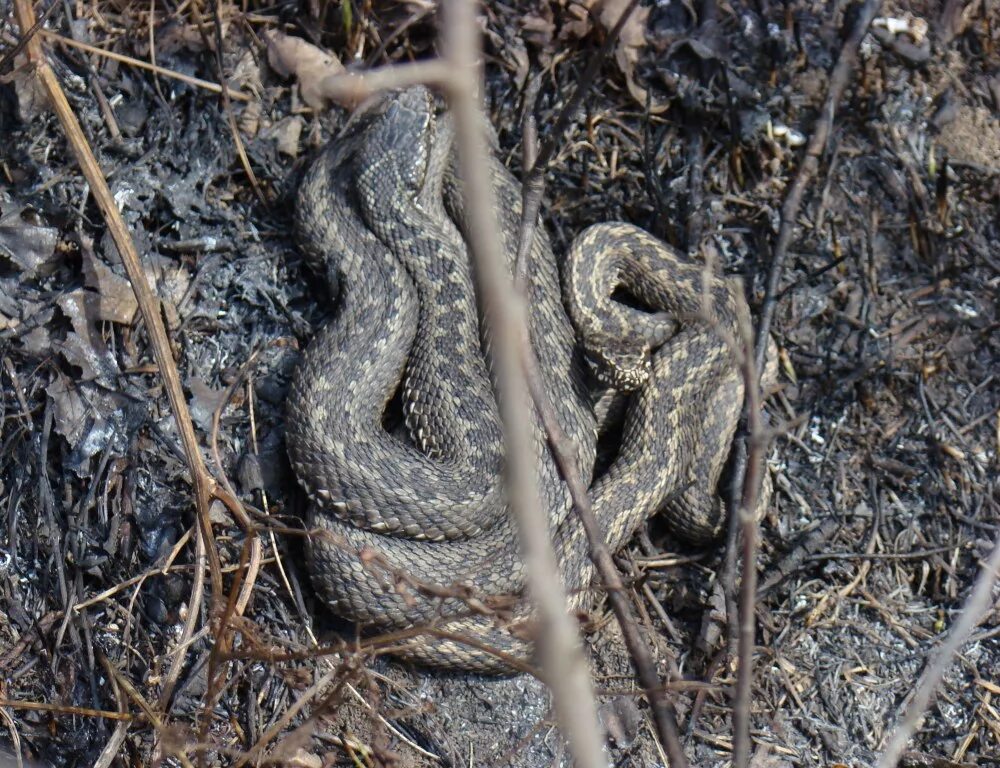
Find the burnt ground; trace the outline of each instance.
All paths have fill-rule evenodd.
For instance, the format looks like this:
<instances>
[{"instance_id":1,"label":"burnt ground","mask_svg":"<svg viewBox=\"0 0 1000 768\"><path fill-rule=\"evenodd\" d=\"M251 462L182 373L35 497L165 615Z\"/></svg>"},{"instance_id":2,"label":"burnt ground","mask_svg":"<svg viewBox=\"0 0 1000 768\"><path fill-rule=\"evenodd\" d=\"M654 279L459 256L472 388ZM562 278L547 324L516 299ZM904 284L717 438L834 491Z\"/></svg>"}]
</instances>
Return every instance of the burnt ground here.
<instances>
[{"instance_id":1,"label":"burnt ground","mask_svg":"<svg viewBox=\"0 0 1000 768\"><path fill-rule=\"evenodd\" d=\"M499 680L430 674L380 659L313 657L315 641L352 633L317 607L302 569L302 537L267 533L250 605L227 636L243 656L221 666L221 689L208 690L214 640L208 599L192 603L194 503L177 429L121 262L57 121L34 89L30 69L4 58L0 104L0 698L0 740L46 765L92 765L101 755L127 765L205 749L210 763L232 763L261 739L279 762L298 765L559 765L565 756L542 685L528 677ZM956 617L1000 531L997 483L1000 392L1000 17L995 3L885 3L880 16L908 21L909 31L871 30L799 214L774 317L782 381L766 408L779 433L767 462L777 491L763 522L752 726L756 766L871 765L929 658ZM343 109L314 110L268 65L262 34L280 28L361 66L433 56L435 14L413 4L222 4L222 66L231 87L247 95L230 109L261 192L250 185L217 94L46 38L52 64L98 158L157 289L198 434L213 471L230 478L248 509L294 529L304 502L284 459L282 403L300 350L332 308L290 238L290 213L298 173L344 118ZM793 0L786 3L721 4L703 25L683 3L657 3L637 44L607 59L547 174L545 221L560 251L589 222L619 219L642 225L678 247L712 254L728 272L744 276L753 308L760 309L784 199L814 125L855 8ZM722 649L717 590L723 547L685 547L654 520L619 559L658 666L687 680L673 696L691 765L722 766L730 762L732 667ZM505 160L517 170L526 77L542 72L537 111L543 137L603 37L600 24L555 0L518 8L492 3L487 17L487 99ZM996 587L990 610L950 669L910 749L909 765L1000 765L1000 620ZM67 37L210 81L219 81L212 14L201 3L137 3L105 0L56 6L45 27ZM664 765L611 618L589 639L615 765ZM218 502L211 513L227 590L247 536ZM176 690L165 708L157 704L188 610L201 610ZM0 55L10 51L19 32L4 3ZM135 713L126 726L100 713ZM160 727L139 716L147 703Z\"/></svg>"}]
</instances>

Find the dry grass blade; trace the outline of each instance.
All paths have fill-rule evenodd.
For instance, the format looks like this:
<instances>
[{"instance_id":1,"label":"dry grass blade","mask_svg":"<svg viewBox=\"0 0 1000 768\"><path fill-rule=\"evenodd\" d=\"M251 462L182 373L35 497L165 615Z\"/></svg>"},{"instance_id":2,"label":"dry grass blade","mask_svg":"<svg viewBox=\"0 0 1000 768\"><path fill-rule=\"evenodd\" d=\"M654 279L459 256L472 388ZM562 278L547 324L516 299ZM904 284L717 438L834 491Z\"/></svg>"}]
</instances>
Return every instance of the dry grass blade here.
<instances>
[{"instance_id":1,"label":"dry grass blade","mask_svg":"<svg viewBox=\"0 0 1000 768\"><path fill-rule=\"evenodd\" d=\"M160 304L149 284L138 253L101 169L59 82L48 63L37 36L27 44L28 56L34 65L36 74L55 111L120 255L146 326L152 351L165 387L191 475L199 523L199 542L209 565L213 588L212 601L219 604L223 594L221 564L211 528L209 504L213 483L204 464L161 313ZM31 29L36 19L29 0L15 0L15 11L21 30ZM164 695L160 704L165 704L180 672L180 665L176 661L164 684ZM199 611L193 604L182 642L191 636Z\"/></svg>"},{"instance_id":2,"label":"dry grass blade","mask_svg":"<svg viewBox=\"0 0 1000 768\"><path fill-rule=\"evenodd\" d=\"M8 707L12 709L30 710L61 715L101 718L110 720L131 721L135 719L129 712L118 712L74 706L54 704L43 702L22 701L0 698L0 707Z\"/></svg>"},{"instance_id":3,"label":"dry grass blade","mask_svg":"<svg viewBox=\"0 0 1000 768\"><path fill-rule=\"evenodd\" d=\"M224 92L232 99L246 102L251 100L252 96L225 87L220 84L198 78L132 57L103 49L86 43L69 38L52 31L41 29L39 34L52 41L124 64L149 71L161 76L173 79L210 92L220 94ZM53 8L59 4L53 4Z\"/></svg>"}]
</instances>

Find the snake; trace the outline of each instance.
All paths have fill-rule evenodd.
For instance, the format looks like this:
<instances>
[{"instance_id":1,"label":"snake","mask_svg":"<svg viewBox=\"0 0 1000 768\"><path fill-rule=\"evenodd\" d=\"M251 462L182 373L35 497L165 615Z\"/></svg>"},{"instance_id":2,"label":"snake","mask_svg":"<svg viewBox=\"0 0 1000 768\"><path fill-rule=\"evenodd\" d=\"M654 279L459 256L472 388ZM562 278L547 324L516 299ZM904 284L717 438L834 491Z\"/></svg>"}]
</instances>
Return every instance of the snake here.
<instances>
[{"instance_id":1,"label":"snake","mask_svg":"<svg viewBox=\"0 0 1000 768\"><path fill-rule=\"evenodd\" d=\"M293 225L298 248L327 289L332 315L308 343L293 377L286 405L286 443L291 465L308 498L306 564L316 593L332 612L372 632L390 632L416 626L437 627L438 633L406 637L391 652L424 666L493 674L511 673L510 659L532 659L537 628L525 587L526 573L505 488L504 430L491 355L490 310L480 299L451 117L426 87L384 93L356 111L339 134L321 150L301 178ZM622 548L645 520L659 511L678 535L697 544L715 539L726 516L717 491L739 418L744 389L732 346L745 303L741 286L628 222L591 224L558 259L543 226L534 230L524 288L529 339L549 401L588 489L589 499L611 552ZM585 611L594 598L587 539L534 408L531 432L539 493L571 611ZM493 152L484 168L493 185L502 250L512 272L520 229L522 186ZM626 404L619 439L609 459L599 461L595 392L611 390Z\"/></svg>"}]
</instances>

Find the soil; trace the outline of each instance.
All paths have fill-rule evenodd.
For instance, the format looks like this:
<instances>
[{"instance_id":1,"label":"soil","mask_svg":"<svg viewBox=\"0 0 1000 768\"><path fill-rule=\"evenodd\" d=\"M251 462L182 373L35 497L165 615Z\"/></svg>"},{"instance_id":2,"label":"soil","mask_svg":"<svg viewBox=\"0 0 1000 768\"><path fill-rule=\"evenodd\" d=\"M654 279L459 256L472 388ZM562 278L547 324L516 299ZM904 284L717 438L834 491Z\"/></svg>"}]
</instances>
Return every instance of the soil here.
<instances>
[{"instance_id":1,"label":"soil","mask_svg":"<svg viewBox=\"0 0 1000 768\"><path fill-rule=\"evenodd\" d=\"M268 63L267 33L284 31L361 68L431 58L440 19L433 3L217 4L131 3L102 1L56 5L44 26L48 57L103 171L158 295L201 448L215 477L226 477L259 526L263 557L247 608L222 631L212 606L240 589L235 575L250 537L217 501L210 513L225 593L195 596L195 503L180 436L123 263L59 125L22 56L10 57L20 33L8 4L0 4L0 745L0 765L142 765L161 760L234 764L248 751L284 765L569 765L544 684L529 676L493 679L428 672L382 658L315 650L357 635L317 604L302 564L302 497L284 455L283 404L300 351L336 304L295 248L290 215L301 170L347 118L342 106L319 107ZM762 522L751 724L755 766L873 765L999 538L1000 325L1000 14L995 3L883 3L880 22L867 34L801 208L778 291L773 331L782 375L765 408L774 436L766 465L775 490ZM590 222L630 221L742 278L758 318L784 205L858 7L799 0L778 4L654 4L605 59L564 136L546 135L611 25L563 0L487 6L485 20L486 101L503 159L519 173L525 87L537 74L540 138L557 140L542 216L560 253ZM618 557L645 640L668 687L690 765L707 768L732 764L734 667L720 586L725 546L691 548L654 519ZM950 665L903 764L1000 766L1000 590L995 584L988 610ZM610 761L623 767L667 764L614 619L607 611L587 640ZM159 74L61 42L50 33L164 68ZM229 102L181 75L219 83L220 71L238 97ZM160 701L175 655L184 657L173 695ZM195 635L177 648L192 611ZM910 31L889 31L887 19L905 20Z\"/></svg>"}]
</instances>

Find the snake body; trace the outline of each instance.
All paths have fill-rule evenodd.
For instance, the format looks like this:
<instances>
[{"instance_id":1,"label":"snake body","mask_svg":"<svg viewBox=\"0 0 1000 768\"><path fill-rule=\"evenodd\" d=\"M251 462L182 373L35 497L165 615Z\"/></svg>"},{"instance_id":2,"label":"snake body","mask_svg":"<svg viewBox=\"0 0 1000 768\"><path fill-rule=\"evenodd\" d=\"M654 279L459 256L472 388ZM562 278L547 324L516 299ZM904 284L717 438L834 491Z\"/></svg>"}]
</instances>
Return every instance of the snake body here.
<instances>
[{"instance_id":1,"label":"snake body","mask_svg":"<svg viewBox=\"0 0 1000 768\"><path fill-rule=\"evenodd\" d=\"M338 301L334 317L310 342L294 379L287 406L286 440L293 467L310 500L309 568L316 591L334 612L368 627L387 631L427 622L477 641L473 646L451 639L413 639L396 650L425 664L487 672L510 671L506 663L481 648L485 644L521 659L531 654L531 614L521 600L526 576L503 492L503 446L499 411L487 359L488 324L477 311L474 275L463 235L466 219L447 115L438 116L431 94L419 87L387 95L355 117L315 160L300 186L296 216L297 240ZM576 239L560 270L543 230L534 236L528 285L529 333L548 395L590 486L591 500L612 551L621 547L644 519L662 509L678 532L699 542L715 536L723 513L715 492L739 414L743 389L729 350L718 332L733 333L742 296L734 281L721 279L631 224L593 225ZM593 573L585 538L538 422L534 428L540 494L572 607L583 607ZM618 453L602 475L593 479L597 437L589 367L620 388L631 390ZM498 160L491 158L487 171L493 181L505 254L515 254L522 188ZM388 428L384 414L399 389L406 435ZM505 595L515 600L504 621L482 607L497 606ZM643 310L614 301L615 290L624 289Z\"/></svg>"}]
</instances>

